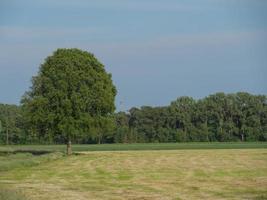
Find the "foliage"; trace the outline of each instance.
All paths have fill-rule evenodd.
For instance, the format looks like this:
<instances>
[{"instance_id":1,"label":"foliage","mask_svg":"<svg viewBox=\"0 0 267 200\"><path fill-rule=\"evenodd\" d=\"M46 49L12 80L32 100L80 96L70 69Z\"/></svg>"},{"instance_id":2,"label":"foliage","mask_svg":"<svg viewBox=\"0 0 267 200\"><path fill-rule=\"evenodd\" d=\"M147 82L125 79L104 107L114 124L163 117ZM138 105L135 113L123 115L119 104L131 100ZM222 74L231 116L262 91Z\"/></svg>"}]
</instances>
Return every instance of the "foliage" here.
<instances>
[{"instance_id":1,"label":"foliage","mask_svg":"<svg viewBox=\"0 0 267 200\"><path fill-rule=\"evenodd\" d=\"M59 143L63 143L70 140L77 142L84 138L96 138L100 142L112 123L111 115L115 109L114 100L116 94L116 90L111 79L111 74L106 73L103 65L90 53L76 49L59 49L54 52L52 56L47 57L45 61L41 66L37 76L33 77L31 90L26 93L21 102L25 121L31 135L35 136L51 143L55 142Z\"/></svg>"},{"instance_id":2,"label":"foliage","mask_svg":"<svg viewBox=\"0 0 267 200\"><path fill-rule=\"evenodd\" d=\"M212 142L217 141L221 142L238 141L267 141L267 99L265 95L253 95L248 93L241 92L232 94L217 93L199 100L195 100L189 97L181 97L174 101L169 106L161 107L154 107L144 106L140 108L132 108L127 112L119 112L114 115L108 114L103 116L99 115L92 115L80 112L81 119L76 117L75 121L65 126L73 126L75 129L72 134L74 143L133 143L156 142L182 142L199 141L203 142L207 141ZM0 120L2 124L2 131L0 131L0 143L6 143L7 129L10 144L39 143L43 144L52 143L64 143L66 134L62 135L60 131L64 131L60 125L57 129L56 123L60 117L65 123L65 115L63 111L63 115L55 109L55 113L53 114L53 109L48 107L51 112L45 111L41 112L41 107L36 107L37 100L32 104L23 104L23 107L12 105L0 104ZM36 124L37 120L42 120L46 122L51 121L47 124ZM38 110L39 114L29 112L29 108ZM76 129L75 123L79 125Z\"/></svg>"},{"instance_id":3,"label":"foliage","mask_svg":"<svg viewBox=\"0 0 267 200\"><path fill-rule=\"evenodd\" d=\"M117 129L114 138L127 138L127 140L114 140L117 142L163 142L218 141L266 141L267 125L267 99L265 95L254 95L243 92L239 92L234 94L217 93L196 101L190 97L181 97L174 101L169 106L163 107L152 107L144 106L139 109L135 108L130 109L128 113L121 113L116 114L116 119L120 121L122 117L127 118L123 123L117 123ZM128 136L134 134L133 138Z\"/></svg>"},{"instance_id":4,"label":"foliage","mask_svg":"<svg viewBox=\"0 0 267 200\"><path fill-rule=\"evenodd\" d=\"M20 107L15 105L1 104L0 105L0 143L4 144L8 143L12 144L13 143L19 143L19 142L23 143L25 142L26 136L24 131L22 119L22 115Z\"/></svg>"}]
</instances>

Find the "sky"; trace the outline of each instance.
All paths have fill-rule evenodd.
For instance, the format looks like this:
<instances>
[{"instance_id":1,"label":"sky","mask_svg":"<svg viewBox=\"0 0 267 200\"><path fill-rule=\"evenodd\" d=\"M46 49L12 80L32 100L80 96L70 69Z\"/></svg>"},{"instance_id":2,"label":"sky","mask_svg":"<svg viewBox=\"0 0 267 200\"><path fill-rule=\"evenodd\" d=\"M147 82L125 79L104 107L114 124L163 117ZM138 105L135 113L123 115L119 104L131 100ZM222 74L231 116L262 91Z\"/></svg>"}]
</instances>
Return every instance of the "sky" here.
<instances>
[{"instance_id":1,"label":"sky","mask_svg":"<svg viewBox=\"0 0 267 200\"><path fill-rule=\"evenodd\" d=\"M79 48L91 52L104 64L107 71L111 74L118 91L116 102L117 110L126 110L134 106L138 107L143 105L156 106L167 105L180 96L191 96L198 99L217 92L231 93L241 91L245 91L254 94L267 94L267 0L89 0L0 0L0 103L19 104L21 96L31 87L31 77L37 74L40 64L58 48Z\"/></svg>"}]
</instances>

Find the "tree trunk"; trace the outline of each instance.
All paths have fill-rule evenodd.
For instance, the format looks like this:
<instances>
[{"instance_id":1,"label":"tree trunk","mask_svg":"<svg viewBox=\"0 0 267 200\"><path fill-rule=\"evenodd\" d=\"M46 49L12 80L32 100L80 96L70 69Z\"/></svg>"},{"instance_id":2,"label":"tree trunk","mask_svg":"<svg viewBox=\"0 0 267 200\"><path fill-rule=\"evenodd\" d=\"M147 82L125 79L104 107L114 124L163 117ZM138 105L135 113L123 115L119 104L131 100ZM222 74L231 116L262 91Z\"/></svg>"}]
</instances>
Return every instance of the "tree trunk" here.
<instances>
[{"instance_id":1,"label":"tree trunk","mask_svg":"<svg viewBox=\"0 0 267 200\"><path fill-rule=\"evenodd\" d=\"M124 138L124 142L122 143L128 143L127 133L126 133Z\"/></svg>"},{"instance_id":2,"label":"tree trunk","mask_svg":"<svg viewBox=\"0 0 267 200\"><path fill-rule=\"evenodd\" d=\"M6 145L10 144L9 143L9 132L7 127L6 132Z\"/></svg>"},{"instance_id":3,"label":"tree trunk","mask_svg":"<svg viewBox=\"0 0 267 200\"><path fill-rule=\"evenodd\" d=\"M101 144L101 136L99 134L98 140L98 144Z\"/></svg>"},{"instance_id":4,"label":"tree trunk","mask_svg":"<svg viewBox=\"0 0 267 200\"><path fill-rule=\"evenodd\" d=\"M243 143L244 139L244 134L242 132L241 136L241 140Z\"/></svg>"},{"instance_id":5,"label":"tree trunk","mask_svg":"<svg viewBox=\"0 0 267 200\"><path fill-rule=\"evenodd\" d=\"M68 140L67 147L67 154L68 156L72 154L72 151L71 140Z\"/></svg>"}]
</instances>

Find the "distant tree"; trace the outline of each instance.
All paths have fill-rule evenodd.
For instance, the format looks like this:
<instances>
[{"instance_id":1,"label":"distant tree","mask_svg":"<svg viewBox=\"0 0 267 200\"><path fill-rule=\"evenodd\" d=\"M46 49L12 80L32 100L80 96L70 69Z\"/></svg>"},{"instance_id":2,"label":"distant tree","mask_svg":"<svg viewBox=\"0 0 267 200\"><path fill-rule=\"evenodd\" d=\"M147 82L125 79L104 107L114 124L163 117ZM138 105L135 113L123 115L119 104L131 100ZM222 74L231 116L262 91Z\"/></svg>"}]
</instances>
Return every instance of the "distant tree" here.
<instances>
[{"instance_id":1,"label":"distant tree","mask_svg":"<svg viewBox=\"0 0 267 200\"><path fill-rule=\"evenodd\" d=\"M140 108L131 108L128 115L129 121L129 130L135 134L136 142L176 142L205 141L267 141L267 116L266 95L252 95L248 93L241 92L233 94L226 94L221 92L210 95L209 96L199 100L195 100L190 97L181 97L174 101L167 107L155 107L143 106ZM117 130L120 130L117 135L124 135L128 141L131 141L126 127L120 123L117 123Z\"/></svg>"},{"instance_id":2,"label":"distant tree","mask_svg":"<svg viewBox=\"0 0 267 200\"><path fill-rule=\"evenodd\" d=\"M119 112L115 114L116 128L114 136L114 142L119 143L124 143L133 142L131 136L130 132L131 133L129 125L129 115L127 113L123 112Z\"/></svg>"},{"instance_id":3,"label":"distant tree","mask_svg":"<svg viewBox=\"0 0 267 200\"><path fill-rule=\"evenodd\" d=\"M171 117L171 127L175 129L179 129L183 131L183 132L178 131L177 133L181 133L186 134L187 141L192 141L196 138L195 137L192 130L193 126L192 119L193 121L193 115L195 111L196 102L193 98L184 96L186 97L181 97L179 98L175 101L171 102L171 105L169 106L169 110ZM184 138L184 137L185 136L181 137Z\"/></svg>"},{"instance_id":4,"label":"distant tree","mask_svg":"<svg viewBox=\"0 0 267 200\"><path fill-rule=\"evenodd\" d=\"M227 115L229 109L228 106L227 101L228 97L223 93L218 93L210 95L208 97L204 98L206 117L207 117L207 124L209 128L210 133L209 136L210 141L222 141L226 138L223 136L224 132L223 128L224 126L224 119L226 119L226 113Z\"/></svg>"},{"instance_id":5,"label":"distant tree","mask_svg":"<svg viewBox=\"0 0 267 200\"><path fill-rule=\"evenodd\" d=\"M15 105L4 104L0 104L0 119L2 127L2 131L0 135L0 142L3 143L7 144L14 143L21 143L22 138L20 138L24 135L22 134L23 130L21 124L22 120L21 115L21 109L19 106Z\"/></svg>"},{"instance_id":6,"label":"distant tree","mask_svg":"<svg viewBox=\"0 0 267 200\"><path fill-rule=\"evenodd\" d=\"M0 119L0 137L2 134L2 123Z\"/></svg>"},{"instance_id":7,"label":"distant tree","mask_svg":"<svg viewBox=\"0 0 267 200\"><path fill-rule=\"evenodd\" d=\"M261 132L263 132L263 127L266 126L266 120L264 123L264 115L266 115L266 96L260 95L252 95L248 93L244 92L238 92L235 98L236 108L235 122L238 129L239 130L238 135L242 141L246 141L245 140L249 141L258 140L260 136Z\"/></svg>"},{"instance_id":8,"label":"distant tree","mask_svg":"<svg viewBox=\"0 0 267 200\"><path fill-rule=\"evenodd\" d=\"M54 52L52 56L47 57L40 68L37 76L33 77L31 90L26 92L21 101L24 113L25 120L32 134L36 134L40 137L50 140L57 137L60 142L64 141L67 142L67 154L71 154L71 141L85 134L90 134L94 137L97 137L100 144L108 123L112 123L111 116L115 109L114 101L116 93L116 89L112 82L111 75L106 72L103 65L95 58L93 54L77 49L59 49Z\"/></svg>"}]
</instances>

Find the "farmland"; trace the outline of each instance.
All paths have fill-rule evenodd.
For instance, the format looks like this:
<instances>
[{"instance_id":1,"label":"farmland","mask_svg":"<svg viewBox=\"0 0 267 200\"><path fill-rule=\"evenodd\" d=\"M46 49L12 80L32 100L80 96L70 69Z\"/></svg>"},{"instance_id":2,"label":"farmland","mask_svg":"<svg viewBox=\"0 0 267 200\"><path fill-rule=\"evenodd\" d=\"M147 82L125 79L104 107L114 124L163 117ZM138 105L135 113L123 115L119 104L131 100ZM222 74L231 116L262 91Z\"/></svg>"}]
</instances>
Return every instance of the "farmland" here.
<instances>
[{"instance_id":1,"label":"farmland","mask_svg":"<svg viewBox=\"0 0 267 200\"><path fill-rule=\"evenodd\" d=\"M89 145L72 145L74 151L118 151L141 150L171 150L194 149L248 149L263 148L267 148L267 142L191 142L189 143L153 143L119 144L105 144L97 145L93 144ZM61 151L61 152L65 151L66 147L65 145L7 145L9 146L2 145L0 148L0 152L7 151L11 151L9 152L16 151Z\"/></svg>"},{"instance_id":2,"label":"farmland","mask_svg":"<svg viewBox=\"0 0 267 200\"><path fill-rule=\"evenodd\" d=\"M65 146L21 146L1 147L0 166L0 198L5 199L19 200L52 199L67 200L78 199L82 200L87 199L256 199L267 199L267 154L266 143L232 143L213 144L189 143L187 144L146 144L118 145L74 145L74 150L79 153L69 157L60 152L64 150ZM22 152L13 153L18 150L49 150L53 153L39 155ZM3 153L9 148L10 154ZM155 150L147 150L150 148Z\"/></svg>"}]
</instances>

